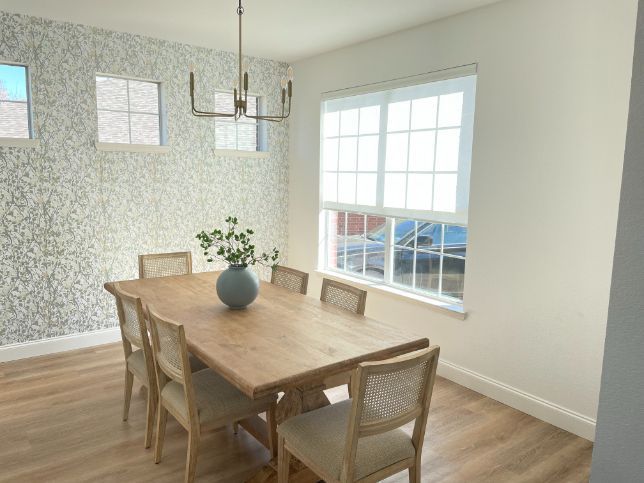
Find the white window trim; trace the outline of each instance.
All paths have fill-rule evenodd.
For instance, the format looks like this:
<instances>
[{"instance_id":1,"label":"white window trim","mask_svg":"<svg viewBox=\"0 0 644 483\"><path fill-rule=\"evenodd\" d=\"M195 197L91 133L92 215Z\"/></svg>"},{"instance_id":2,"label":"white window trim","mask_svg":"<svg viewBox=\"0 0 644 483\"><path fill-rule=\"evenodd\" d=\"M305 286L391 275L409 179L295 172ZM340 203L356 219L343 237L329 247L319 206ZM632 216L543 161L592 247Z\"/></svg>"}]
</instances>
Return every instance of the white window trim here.
<instances>
[{"instance_id":1,"label":"white window trim","mask_svg":"<svg viewBox=\"0 0 644 483\"><path fill-rule=\"evenodd\" d=\"M98 151L113 152L124 152L147 153L155 153L164 154L170 152L170 146L166 145L152 145L140 144L118 143L95 142L95 146Z\"/></svg>"},{"instance_id":2,"label":"white window trim","mask_svg":"<svg viewBox=\"0 0 644 483\"><path fill-rule=\"evenodd\" d=\"M5 147L28 148L34 148L40 146L40 140L36 138L0 138L0 147Z\"/></svg>"},{"instance_id":3,"label":"white window trim","mask_svg":"<svg viewBox=\"0 0 644 483\"><path fill-rule=\"evenodd\" d=\"M249 158L266 158L271 154L267 151L249 151L243 150L221 149L214 149L214 155L220 157L226 157Z\"/></svg>"},{"instance_id":4,"label":"white window trim","mask_svg":"<svg viewBox=\"0 0 644 483\"><path fill-rule=\"evenodd\" d=\"M456 304L451 304L447 301L403 290L390 285L383 281L373 281L362 278L350 276L346 273L328 269L320 268L314 272L320 275L340 281L348 282L364 290L374 291L380 293L405 301L409 301L421 304L427 307L459 320L466 320L467 314L463 306Z\"/></svg>"}]
</instances>

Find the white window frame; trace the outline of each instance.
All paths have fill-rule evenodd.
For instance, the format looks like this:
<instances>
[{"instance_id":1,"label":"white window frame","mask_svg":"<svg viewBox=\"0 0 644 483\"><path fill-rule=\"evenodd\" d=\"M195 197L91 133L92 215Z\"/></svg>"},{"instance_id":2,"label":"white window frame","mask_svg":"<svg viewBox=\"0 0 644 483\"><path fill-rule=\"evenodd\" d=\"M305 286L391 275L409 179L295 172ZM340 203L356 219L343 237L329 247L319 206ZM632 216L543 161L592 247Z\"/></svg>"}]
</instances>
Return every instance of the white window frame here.
<instances>
[{"instance_id":1,"label":"white window frame","mask_svg":"<svg viewBox=\"0 0 644 483\"><path fill-rule=\"evenodd\" d=\"M7 147L35 147L39 145L39 139L36 138L33 119L33 108L31 82L31 70L28 64L19 62L8 61L0 59L0 64L4 65L21 67L25 68L25 74L27 103L28 126L29 138L0 137L0 146ZM5 102L10 102L25 103L21 101L2 101Z\"/></svg>"},{"instance_id":2,"label":"white window frame","mask_svg":"<svg viewBox=\"0 0 644 483\"><path fill-rule=\"evenodd\" d=\"M269 156L268 147L268 136L267 121L257 120L257 135L256 150L252 151L248 150L217 148L216 132L215 128L215 146L214 153L216 156L227 157L250 158L265 158ZM256 92L248 92L248 96L254 96L257 100L257 111L259 115L266 111L266 97ZM224 93L232 95L232 91L224 89L216 89L215 93ZM214 120L215 124L220 121L216 118Z\"/></svg>"},{"instance_id":3,"label":"white window frame","mask_svg":"<svg viewBox=\"0 0 644 483\"><path fill-rule=\"evenodd\" d=\"M323 202L323 188L324 168L323 164L324 126L324 108L320 111L319 202L319 230L318 271L323 274L332 276L398 296L426 303L453 314L460 318L465 318L464 300L446 297L393 283L393 241L394 219L399 217L397 213L384 207L362 211L358 205L352 210L343 205ZM329 222L328 215L329 211L349 212L364 215L385 217L384 270L384 280L373 279L359 274L333 268L328 264ZM425 74L373 84L323 93L322 102L337 99L406 87L477 74L477 65L473 64ZM416 217L412 211L404 218L419 221L426 220L423 212L418 212ZM467 222L463 223L455 223L451 221L437 219L433 222L448 225L467 226ZM384 156L380 152L378 170L384 173ZM381 108L380 125L387 121ZM381 205L380 195L382 190L378 189L378 204ZM379 150L383 150L385 143L381 142ZM378 183L384 183L384 177L380 177ZM441 254L441 273L444 255ZM380 135L384 132L381 128Z\"/></svg>"},{"instance_id":4,"label":"white window frame","mask_svg":"<svg viewBox=\"0 0 644 483\"><path fill-rule=\"evenodd\" d=\"M98 151L115 152L136 152L165 153L169 152L167 121L167 112L165 100L165 83L159 80L112 74L100 72L96 72L94 76L95 96L96 98L96 77L103 77L119 79L129 81L137 81L157 84L158 88L159 145L145 144L106 142L96 141L95 146ZM128 115L128 122L130 126L130 140L131 138L131 112L128 98L128 111L112 111L113 112L126 112ZM111 111L107 109L99 109L95 98L96 112L100 111ZM97 139L98 137L98 124L97 126Z\"/></svg>"}]
</instances>

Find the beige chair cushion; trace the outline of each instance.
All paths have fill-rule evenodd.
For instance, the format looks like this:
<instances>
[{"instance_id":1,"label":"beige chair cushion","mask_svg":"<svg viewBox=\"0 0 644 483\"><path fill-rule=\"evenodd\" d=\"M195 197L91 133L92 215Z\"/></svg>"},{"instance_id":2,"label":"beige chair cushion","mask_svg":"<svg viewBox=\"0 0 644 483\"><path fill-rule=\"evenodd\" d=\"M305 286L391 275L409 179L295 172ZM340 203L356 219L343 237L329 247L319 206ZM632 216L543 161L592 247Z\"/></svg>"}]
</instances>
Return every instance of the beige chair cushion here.
<instances>
[{"instance_id":1,"label":"beige chair cushion","mask_svg":"<svg viewBox=\"0 0 644 483\"><path fill-rule=\"evenodd\" d=\"M128 366L137 376L144 385L148 386L147 369L144 352L141 348L131 353L127 360ZM196 372L202 370L207 367L201 360L189 353L189 361L191 368L191 372Z\"/></svg>"},{"instance_id":2,"label":"beige chair cushion","mask_svg":"<svg viewBox=\"0 0 644 483\"><path fill-rule=\"evenodd\" d=\"M201 424L206 425L215 421L232 422L238 418L260 413L265 411L275 397L273 396L255 400L249 398L209 368L193 373L192 378L196 404ZM183 385L175 381L169 381L162 391L162 397L164 402L176 410L187 419L188 415Z\"/></svg>"},{"instance_id":3,"label":"beige chair cushion","mask_svg":"<svg viewBox=\"0 0 644 483\"><path fill-rule=\"evenodd\" d=\"M287 444L304 457L314 462L320 467L324 468L338 479L340 478L347 437L352 400L347 400L317 410L302 414L287 420L277 427L279 434L285 437ZM403 460L415 456L415 450L410 436L400 429L381 434L360 438L356 456L356 470L355 479L361 479L379 470Z\"/></svg>"}]
</instances>

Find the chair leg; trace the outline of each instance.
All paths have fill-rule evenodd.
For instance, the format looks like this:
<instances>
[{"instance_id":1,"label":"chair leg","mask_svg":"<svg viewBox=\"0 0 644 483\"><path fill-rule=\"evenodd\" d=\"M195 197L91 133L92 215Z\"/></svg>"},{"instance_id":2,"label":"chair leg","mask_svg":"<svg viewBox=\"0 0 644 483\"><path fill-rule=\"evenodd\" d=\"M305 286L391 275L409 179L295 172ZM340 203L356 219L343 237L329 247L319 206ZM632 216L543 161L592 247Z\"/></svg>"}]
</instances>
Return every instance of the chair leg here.
<instances>
[{"instance_id":1,"label":"chair leg","mask_svg":"<svg viewBox=\"0 0 644 483\"><path fill-rule=\"evenodd\" d=\"M409 468L409 482L412 483L420 483L420 472L421 474L420 465L420 461L416 461L413 466Z\"/></svg>"},{"instance_id":2,"label":"chair leg","mask_svg":"<svg viewBox=\"0 0 644 483\"><path fill-rule=\"evenodd\" d=\"M196 475L196 468L199 445L200 435L198 429L191 429L189 432L189 440L187 456L185 479L185 483L193 483Z\"/></svg>"},{"instance_id":3,"label":"chair leg","mask_svg":"<svg viewBox=\"0 0 644 483\"><path fill-rule=\"evenodd\" d=\"M150 448L152 440L154 423L156 408L156 398L152 390L148 387L147 394L147 413L146 424L145 447L146 449Z\"/></svg>"},{"instance_id":4,"label":"chair leg","mask_svg":"<svg viewBox=\"0 0 644 483\"><path fill-rule=\"evenodd\" d=\"M289 478L290 462L290 454L285 446L285 440L283 436L278 436L278 483L287 483Z\"/></svg>"},{"instance_id":5,"label":"chair leg","mask_svg":"<svg viewBox=\"0 0 644 483\"><path fill-rule=\"evenodd\" d=\"M133 384L134 376L126 367L125 372L125 379L124 398L123 421L127 421L128 420L130 404L131 400Z\"/></svg>"},{"instance_id":6,"label":"chair leg","mask_svg":"<svg viewBox=\"0 0 644 483\"><path fill-rule=\"evenodd\" d=\"M236 420L233 424L233 431L235 435L237 435L239 430L239 424Z\"/></svg>"},{"instance_id":7,"label":"chair leg","mask_svg":"<svg viewBox=\"0 0 644 483\"><path fill-rule=\"evenodd\" d=\"M155 453L154 457L155 463L159 463L161 460L163 448L167 419L168 411L163 405L159 404L157 415L157 428L155 449Z\"/></svg>"},{"instance_id":8,"label":"chair leg","mask_svg":"<svg viewBox=\"0 0 644 483\"><path fill-rule=\"evenodd\" d=\"M269 409L266 413L267 424L268 428L269 450L270 450L271 458L276 458L278 451L277 433L276 414L276 403L272 403Z\"/></svg>"}]
</instances>

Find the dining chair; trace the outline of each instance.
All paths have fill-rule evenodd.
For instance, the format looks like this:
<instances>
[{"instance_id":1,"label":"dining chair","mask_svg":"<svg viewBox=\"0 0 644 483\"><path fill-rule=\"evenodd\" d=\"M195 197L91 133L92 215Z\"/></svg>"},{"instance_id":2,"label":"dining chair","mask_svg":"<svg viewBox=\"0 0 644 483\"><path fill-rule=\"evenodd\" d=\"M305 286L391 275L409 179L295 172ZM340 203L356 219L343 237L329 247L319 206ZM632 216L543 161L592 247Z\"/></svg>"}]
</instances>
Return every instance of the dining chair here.
<instances>
[{"instance_id":1,"label":"dining chair","mask_svg":"<svg viewBox=\"0 0 644 483\"><path fill-rule=\"evenodd\" d=\"M359 315L364 315L366 303L367 292L347 284L324 278L322 286L320 300L334 305ZM324 384L327 389L338 387L346 384L350 385L351 373L347 372L331 376L324 380Z\"/></svg>"},{"instance_id":2,"label":"dining chair","mask_svg":"<svg viewBox=\"0 0 644 483\"><path fill-rule=\"evenodd\" d=\"M401 471L408 470L410 483L419 483L421 476L421 455L440 348L436 345L427 349L386 361L361 363L358 367L353 378L352 391L353 398L306 413L301 414L285 421L278 428L278 483L287 483L289 474L290 456L294 456L327 482L339 483L360 482L376 482ZM400 427L413 420L414 424L411 436Z\"/></svg>"},{"instance_id":3,"label":"dining chair","mask_svg":"<svg viewBox=\"0 0 644 483\"><path fill-rule=\"evenodd\" d=\"M309 274L295 269L278 265L273 268L271 276L271 283L288 289L294 292L306 295L307 291Z\"/></svg>"},{"instance_id":4,"label":"dining chair","mask_svg":"<svg viewBox=\"0 0 644 483\"><path fill-rule=\"evenodd\" d=\"M128 421L134 377L138 379L141 384L147 388L147 411L145 441L145 448L149 448L151 445L157 397L157 391L152 352L148 336L141 299L133 296L121 290L117 283L114 290L116 300L119 323L124 352L126 366L125 371L125 383L124 398L123 421Z\"/></svg>"},{"instance_id":5,"label":"dining chair","mask_svg":"<svg viewBox=\"0 0 644 483\"><path fill-rule=\"evenodd\" d=\"M190 483L194 481L201 432L211 429L219 428L266 411L267 422L271 454L275 457L276 451L275 439L276 435L275 409L276 395L254 400L249 398L212 370L206 369L190 374L184 326L164 319L149 307L148 313L151 326L153 352L160 397L157 418L157 429L155 451L155 464L161 461L168 412L188 431L189 437L185 477L185 482Z\"/></svg>"},{"instance_id":6,"label":"dining chair","mask_svg":"<svg viewBox=\"0 0 644 483\"><path fill-rule=\"evenodd\" d=\"M139 255L139 278L151 278L191 274L192 272L192 262L191 251L182 252L150 254Z\"/></svg>"},{"instance_id":7,"label":"dining chair","mask_svg":"<svg viewBox=\"0 0 644 483\"><path fill-rule=\"evenodd\" d=\"M324 278L321 293L320 300L324 302L330 303L349 311L360 315L364 315L366 303L367 292L347 284Z\"/></svg>"}]
</instances>

